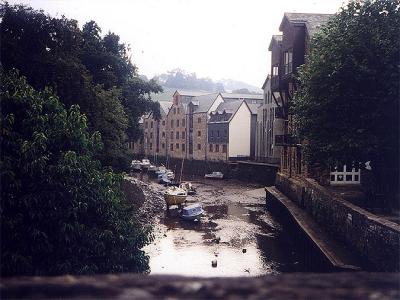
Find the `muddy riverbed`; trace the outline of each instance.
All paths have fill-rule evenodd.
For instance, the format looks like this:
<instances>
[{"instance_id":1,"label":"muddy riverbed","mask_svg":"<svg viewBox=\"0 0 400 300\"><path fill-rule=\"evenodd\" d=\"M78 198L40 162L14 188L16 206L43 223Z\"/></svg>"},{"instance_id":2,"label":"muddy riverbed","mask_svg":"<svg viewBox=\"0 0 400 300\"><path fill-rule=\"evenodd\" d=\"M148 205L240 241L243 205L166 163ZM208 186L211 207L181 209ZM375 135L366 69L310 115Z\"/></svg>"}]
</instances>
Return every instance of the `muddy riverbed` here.
<instances>
[{"instance_id":1,"label":"muddy riverbed","mask_svg":"<svg viewBox=\"0 0 400 300\"><path fill-rule=\"evenodd\" d=\"M279 223L265 208L265 192L262 186L247 184L232 180L223 180L219 181L200 178L191 181L197 189L197 194L187 198L188 204L197 202L201 203L205 212L200 221L192 222L181 220L174 209L167 211L162 195L165 187L160 185L143 173L133 174L129 179L134 181L142 187L146 199L141 208L141 218L152 224L155 238L153 243L144 248L150 259L151 274L167 274L214 277L229 276L257 276L267 274L275 274L285 272L299 272L308 270L304 259L304 249L296 243L292 233ZM212 261L216 261L216 265L212 266Z\"/></svg>"}]
</instances>

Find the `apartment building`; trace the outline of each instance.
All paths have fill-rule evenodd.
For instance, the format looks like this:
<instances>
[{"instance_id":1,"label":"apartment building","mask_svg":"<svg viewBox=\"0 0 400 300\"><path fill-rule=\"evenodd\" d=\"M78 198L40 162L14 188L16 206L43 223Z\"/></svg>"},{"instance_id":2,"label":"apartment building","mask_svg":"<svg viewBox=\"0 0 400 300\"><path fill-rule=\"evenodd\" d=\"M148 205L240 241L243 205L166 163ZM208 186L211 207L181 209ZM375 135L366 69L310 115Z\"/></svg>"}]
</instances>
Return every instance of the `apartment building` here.
<instances>
[{"instance_id":1,"label":"apartment building","mask_svg":"<svg viewBox=\"0 0 400 300\"><path fill-rule=\"evenodd\" d=\"M208 159L213 160L226 161L230 160L247 159L251 157L251 123L252 113L246 101L242 100L237 100L235 101L223 102L219 104L217 108L210 113L210 118L208 124Z\"/></svg>"}]
</instances>

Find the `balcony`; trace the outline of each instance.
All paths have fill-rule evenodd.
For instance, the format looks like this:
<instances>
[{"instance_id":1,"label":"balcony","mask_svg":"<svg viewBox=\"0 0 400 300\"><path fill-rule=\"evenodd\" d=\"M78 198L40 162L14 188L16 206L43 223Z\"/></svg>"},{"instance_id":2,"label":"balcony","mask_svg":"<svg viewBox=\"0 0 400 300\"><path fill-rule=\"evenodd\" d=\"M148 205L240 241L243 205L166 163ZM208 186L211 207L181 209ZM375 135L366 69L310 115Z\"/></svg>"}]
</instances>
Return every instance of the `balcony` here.
<instances>
[{"instance_id":1,"label":"balcony","mask_svg":"<svg viewBox=\"0 0 400 300\"><path fill-rule=\"evenodd\" d=\"M275 75L271 77L271 91L279 91L280 87L280 77L279 75Z\"/></svg>"}]
</instances>

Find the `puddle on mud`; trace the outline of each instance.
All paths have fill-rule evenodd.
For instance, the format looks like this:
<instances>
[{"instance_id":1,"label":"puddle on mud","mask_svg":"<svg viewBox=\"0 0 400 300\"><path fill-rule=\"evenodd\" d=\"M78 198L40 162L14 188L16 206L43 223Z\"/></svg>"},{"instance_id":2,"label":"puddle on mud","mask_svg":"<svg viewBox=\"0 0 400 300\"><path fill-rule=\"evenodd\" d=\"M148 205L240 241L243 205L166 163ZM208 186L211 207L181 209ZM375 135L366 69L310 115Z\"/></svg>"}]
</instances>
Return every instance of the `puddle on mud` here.
<instances>
[{"instance_id":1,"label":"puddle on mud","mask_svg":"<svg viewBox=\"0 0 400 300\"><path fill-rule=\"evenodd\" d=\"M290 235L282 229L282 226L264 209L264 191L259 187L251 186L235 181L210 181L200 180L194 183L199 193L194 196L188 196L188 203L200 202L203 206L205 213L199 222L190 222L180 219L174 211L161 212L154 227L155 241L144 248L150 259L151 274L173 274L177 275L210 277L233 276L256 276L286 272L295 272L304 271L304 265ZM212 266L212 260L217 260L217 267ZM165 188L160 186L160 192Z\"/></svg>"}]
</instances>

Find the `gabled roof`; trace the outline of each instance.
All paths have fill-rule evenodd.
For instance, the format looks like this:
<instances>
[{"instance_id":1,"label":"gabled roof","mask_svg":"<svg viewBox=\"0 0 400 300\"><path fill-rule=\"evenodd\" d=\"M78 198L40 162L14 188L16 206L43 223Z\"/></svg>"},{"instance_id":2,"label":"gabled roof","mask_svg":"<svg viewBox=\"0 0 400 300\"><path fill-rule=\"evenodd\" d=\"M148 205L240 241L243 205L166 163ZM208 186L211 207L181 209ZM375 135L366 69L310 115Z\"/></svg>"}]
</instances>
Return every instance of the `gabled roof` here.
<instances>
[{"instance_id":1,"label":"gabled roof","mask_svg":"<svg viewBox=\"0 0 400 300\"><path fill-rule=\"evenodd\" d=\"M305 25L307 30L310 37L323 25L328 22L329 18L333 16L333 14L327 14L305 13L291 13L285 12L282 21L280 25L279 30L282 31L284 26L285 22L288 22L294 24L303 24Z\"/></svg>"},{"instance_id":2,"label":"gabled roof","mask_svg":"<svg viewBox=\"0 0 400 300\"><path fill-rule=\"evenodd\" d=\"M176 91L168 89L163 87L164 91L160 93L150 93L150 96L153 101L159 101L157 102L168 101L172 101L174 92Z\"/></svg>"},{"instance_id":3,"label":"gabled roof","mask_svg":"<svg viewBox=\"0 0 400 300\"><path fill-rule=\"evenodd\" d=\"M278 45L282 43L282 35L272 35L272 36L268 49L270 51L272 51L273 44L278 44Z\"/></svg>"},{"instance_id":4,"label":"gabled roof","mask_svg":"<svg viewBox=\"0 0 400 300\"><path fill-rule=\"evenodd\" d=\"M263 91L264 90L266 85L267 85L270 80L270 75L268 74L262 86Z\"/></svg>"},{"instance_id":5,"label":"gabled roof","mask_svg":"<svg viewBox=\"0 0 400 300\"><path fill-rule=\"evenodd\" d=\"M241 94L225 93L221 93L221 95L225 101L226 99L231 100L235 100L246 99L263 100L263 95L261 94Z\"/></svg>"},{"instance_id":6,"label":"gabled roof","mask_svg":"<svg viewBox=\"0 0 400 300\"><path fill-rule=\"evenodd\" d=\"M207 94L211 93L210 92L202 91L197 91L185 90L179 89L174 92L173 96L177 93L182 96L188 96L193 97L202 95Z\"/></svg>"},{"instance_id":7,"label":"gabled roof","mask_svg":"<svg viewBox=\"0 0 400 300\"><path fill-rule=\"evenodd\" d=\"M248 107L248 104L243 100L235 100L237 101L223 102L219 105L215 111L210 114L210 118L209 123L211 123L230 122L237 111L243 103Z\"/></svg>"},{"instance_id":8,"label":"gabled roof","mask_svg":"<svg viewBox=\"0 0 400 300\"><path fill-rule=\"evenodd\" d=\"M159 102L160 106L160 110L161 110L167 115L172 105L172 102L170 101L161 101Z\"/></svg>"},{"instance_id":9,"label":"gabled roof","mask_svg":"<svg viewBox=\"0 0 400 300\"><path fill-rule=\"evenodd\" d=\"M207 112L210 108L214 102L217 97L218 97L219 93L210 93L212 94L207 94L193 97L190 103L191 103L196 106L195 111L196 112Z\"/></svg>"},{"instance_id":10,"label":"gabled roof","mask_svg":"<svg viewBox=\"0 0 400 300\"><path fill-rule=\"evenodd\" d=\"M252 103L247 103L248 106L252 114L254 115L258 114L257 113L258 108L263 104L256 103L258 104Z\"/></svg>"}]
</instances>

